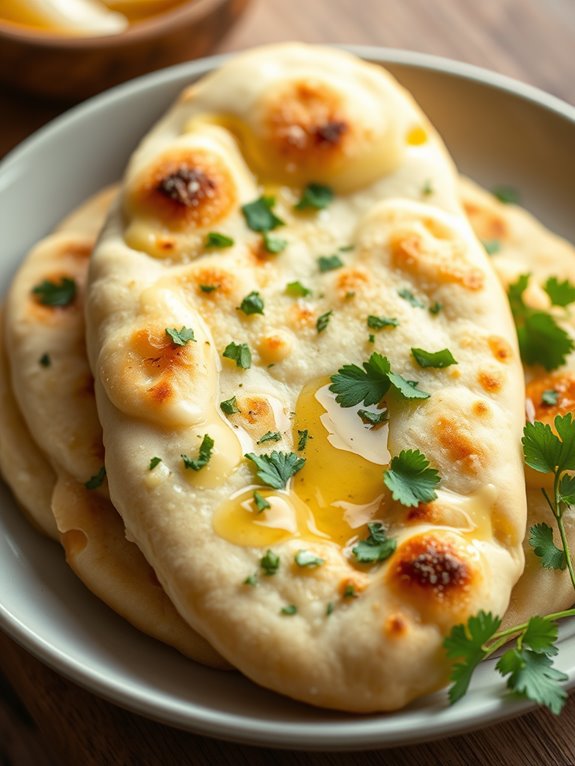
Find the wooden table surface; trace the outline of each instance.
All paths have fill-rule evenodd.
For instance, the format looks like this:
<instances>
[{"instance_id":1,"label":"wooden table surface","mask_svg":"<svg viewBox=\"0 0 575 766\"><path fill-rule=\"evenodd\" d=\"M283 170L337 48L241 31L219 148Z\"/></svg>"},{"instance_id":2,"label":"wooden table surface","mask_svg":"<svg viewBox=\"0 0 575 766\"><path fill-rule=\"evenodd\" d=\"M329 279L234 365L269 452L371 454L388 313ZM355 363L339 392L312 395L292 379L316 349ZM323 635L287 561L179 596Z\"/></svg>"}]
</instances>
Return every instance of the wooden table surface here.
<instances>
[{"instance_id":1,"label":"wooden table surface","mask_svg":"<svg viewBox=\"0 0 575 766\"><path fill-rule=\"evenodd\" d=\"M255 0L250 10L217 50L230 51L265 42L293 39L314 42L340 42L377 45L428 52L477 64L528 82L575 104L575 1L569 0ZM357 763L358 754L294 753L234 745L180 732L121 710L61 678L0 633L0 759L0 764L19 766L91 766L135 764L142 766L193 764L291 764L333 766ZM362 763L410 766L466 766L470 764L575 765L575 695L559 720L543 710L474 733L424 745L362 754ZM64 108L60 105L43 103L6 91L0 93L0 156Z\"/></svg>"}]
</instances>

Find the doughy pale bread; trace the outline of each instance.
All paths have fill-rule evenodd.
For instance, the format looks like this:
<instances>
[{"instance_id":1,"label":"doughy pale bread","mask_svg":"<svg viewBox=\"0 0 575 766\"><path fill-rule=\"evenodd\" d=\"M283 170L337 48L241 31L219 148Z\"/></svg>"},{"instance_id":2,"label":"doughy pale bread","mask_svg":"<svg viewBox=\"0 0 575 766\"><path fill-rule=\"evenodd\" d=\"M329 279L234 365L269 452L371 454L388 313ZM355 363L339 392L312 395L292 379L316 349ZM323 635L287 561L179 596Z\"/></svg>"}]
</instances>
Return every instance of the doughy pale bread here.
<instances>
[{"instance_id":1,"label":"doughy pale bread","mask_svg":"<svg viewBox=\"0 0 575 766\"><path fill-rule=\"evenodd\" d=\"M497 241L499 248L492 258L493 265L503 284L507 285L526 273L533 274L525 298L533 307L550 309L550 299L541 287L549 276L575 283L575 249L571 244L551 233L526 211L515 205L504 204L469 180L462 179L460 187L464 208L478 237L485 241ZM544 522L554 529L556 544L560 544L555 522L541 492L542 486L552 492L552 477L534 471L526 466L527 499L528 505L527 533L524 544L526 562L524 573L514 589L509 609L505 617L505 625L519 624L534 614L545 614L568 608L575 602L575 596L568 572L543 568L528 542L529 530L533 525ZM527 382L526 390L527 418L547 423L552 426L556 415L575 411L575 355L571 354L562 368L550 373L539 367L528 367L525 371ZM564 514L565 527L571 550L575 550L575 509L569 508ZM573 312L560 312L560 321L567 331L575 335ZM543 391L554 390L558 393L557 405L549 406L542 401Z\"/></svg>"},{"instance_id":2,"label":"doughy pale bread","mask_svg":"<svg viewBox=\"0 0 575 766\"><path fill-rule=\"evenodd\" d=\"M73 278L81 286L84 282L90 253L114 190L106 190L87 202L60 225L60 233L48 238L34 248L15 277L9 296L10 311L6 320L6 338L14 366L12 373L23 405L26 422L12 393L3 343L0 376L0 393L2 403L0 443L0 464L3 473L23 508L46 534L62 542L68 564L93 593L136 627L199 662L218 668L229 666L179 615L161 587L152 569L135 544L126 540L123 522L101 488L89 490L83 485L103 463L103 449L93 393L93 384L86 357L81 291L72 305L59 308L39 306L31 290L45 279ZM72 466L82 481L67 474L64 466ZM45 451L40 450L32 438L28 422ZM49 353L49 365L38 362L44 353ZM49 429L49 433L42 432L41 423Z\"/></svg>"},{"instance_id":3,"label":"doughy pale bread","mask_svg":"<svg viewBox=\"0 0 575 766\"><path fill-rule=\"evenodd\" d=\"M341 51L286 44L243 54L187 91L138 148L126 173L121 203L114 207L91 261L87 311L88 344L105 444L110 492L132 538L136 540L180 612L233 664L258 683L309 703L353 711L392 710L447 682L448 667L441 641L453 626L482 608L503 614L524 562L525 496L520 444L523 415L521 366L506 298L459 207L454 171L441 143L415 104L386 73ZM354 410L337 405L328 380L343 364L362 364L374 350L389 356L392 369L431 394L427 400L407 400L393 392L385 396L390 428L367 428ZM383 469L401 450L418 448L443 477L436 501L412 509L393 501L382 480ZM239 207L273 190L276 213L286 224L271 233L288 242L282 253L267 255L261 234L248 229ZM307 462L283 490L264 487L244 454L270 455L273 450L305 457ZM351 551L355 541L366 538L366 521L382 521L398 550L382 565L357 565ZM293 210L305 183L330 184L336 196L321 212ZM458 363L445 369L420 368L409 353L412 346L431 351L449 348ZM222 355L229 343L248 344L253 357L249 369ZM371 344L366 320L369 314L396 318L399 325L376 332ZM231 236L236 244L222 251L203 246L210 230ZM263 315L237 310L253 290L264 300ZM206 433L215 441L208 464L193 467ZM321 272L316 258L339 251L343 267ZM286 284L297 280L313 292L304 299L286 295ZM276 571L266 575L260 561L270 549L280 560ZM299 566L295 558L302 549L323 561L317 566ZM225 417L218 404L234 395L240 412ZM165 329L182 332L191 327L195 339L176 344ZM252 496L256 487L272 507L258 514ZM312 438L300 452L297 441L305 429ZM279 433L279 441L256 443L269 431ZM318 332L316 321L330 310L328 325ZM162 461L150 472L151 457Z\"/></svg>"}]
</instances>

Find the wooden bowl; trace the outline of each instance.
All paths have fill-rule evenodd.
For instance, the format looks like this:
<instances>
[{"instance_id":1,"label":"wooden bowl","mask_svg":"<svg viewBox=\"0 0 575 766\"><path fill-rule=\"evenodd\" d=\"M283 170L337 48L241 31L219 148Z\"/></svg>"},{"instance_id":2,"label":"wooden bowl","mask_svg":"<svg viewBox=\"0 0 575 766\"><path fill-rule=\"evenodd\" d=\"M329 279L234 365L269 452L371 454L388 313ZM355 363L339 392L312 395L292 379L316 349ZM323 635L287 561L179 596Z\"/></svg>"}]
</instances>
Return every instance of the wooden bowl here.
<instances>
[{"instance_id":1,"label":"wooden bowl","mask_svg":"<svg viewBox=\"0 0 575 766\"><path fill-rule=\"evenodd\" d=\"M152 18L129 26L126 31L116 35L96 36L66 36L38 31L0 20L0 82L39 95L53 99L72 101L83 99L136 76L204 55L209 52L243 12L251 0L191 0L185 4Z\"/></svg>"}]
</instances>

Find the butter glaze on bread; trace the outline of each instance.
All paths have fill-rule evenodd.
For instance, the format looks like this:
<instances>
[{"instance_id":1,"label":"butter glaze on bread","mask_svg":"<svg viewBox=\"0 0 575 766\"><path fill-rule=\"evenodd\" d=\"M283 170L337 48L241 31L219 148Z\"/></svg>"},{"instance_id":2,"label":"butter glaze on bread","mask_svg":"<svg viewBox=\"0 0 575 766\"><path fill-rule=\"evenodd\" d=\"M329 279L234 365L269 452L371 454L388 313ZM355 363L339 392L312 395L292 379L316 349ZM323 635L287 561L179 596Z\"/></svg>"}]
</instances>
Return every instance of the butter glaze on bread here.
<instances>
[{"instance_id":1,"label":"butter glaze on bread","mask_svg":"<svg viewBox=\"0 0 575 766\"><path fill-rule=\"evenodd\" d=\"M525 527L525 496L520 449L523 376L506 299L459 206L453 168L444 148L415 104L384 71L336 50L284 44L244 54L189 89L137 149L127 170L121 199L111 213L91 263L87 312L88 347L104 435L110 492L130 534L148 558L181 614L242 672L264 686L312 704L353 711L393 710L447 682L448 668L441 642L452 626L482 608L502 614L524 563L521 542ZM355 412L338 407L328 389L329 379L344 363L362 364L374 349L388 356L393 369L432 395L423 402L386 395L390 427L368 432ZM410 509L393 502L381 479L391 454L419 448L443 477L436 501ZM262 487L243 453L297 452L298 431L308 429L312 439L301 453L308 461L283 492ZM272 190L283 226L272 233L288 242L282 253L267 255L260 234L248 229L239 207ZM397 552L380 566L357 565L350 548L365 535L367 520L380 520L397 540ZM333 186L336 198L325 211L294 211L304 184L314 181ZM419 368L409 352L415 346L434 351L448 347L458 363L446 369ZM210 462L199 471L187 469L181 455L196 458L205 433L215 441ZM222 355L231 342L249 345L254 360L247 370ZM367 314L395 317L399 324L368 341ZM252 290L263 296L264 314L247 315L238 308ZM230 236L236 243L223 252L204 247L210 230ZM165 328L193 328L195 339L175 348ZM342 268L320 272L317 257L341 252ZM273 507L259 516L250 503L257 485ZM260 563L269 548L280 558L276 574L266 574ZM317 567L301 567L294 558L303 549L324 561ZM299 299L286 294L286 284L298 280L313 292ZM235 396L240 412L224 416L218 404ZM162 473L148 472L152 456L161 457ZM256 443L269 431L280 433L280 441ZM331 310L328 326L318 333L317 320Z\"/></svg>"}]
</instances>

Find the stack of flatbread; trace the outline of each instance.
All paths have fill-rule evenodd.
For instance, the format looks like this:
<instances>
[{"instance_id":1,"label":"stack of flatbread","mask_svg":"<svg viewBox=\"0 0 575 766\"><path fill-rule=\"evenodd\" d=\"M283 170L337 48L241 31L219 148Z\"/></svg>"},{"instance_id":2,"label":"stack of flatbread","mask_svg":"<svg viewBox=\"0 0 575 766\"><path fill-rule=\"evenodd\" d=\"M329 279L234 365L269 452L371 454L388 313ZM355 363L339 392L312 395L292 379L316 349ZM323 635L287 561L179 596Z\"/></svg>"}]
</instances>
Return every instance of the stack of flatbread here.
<instances>
[{"instance_id":1,"label":"stack of flatbread","mask_svg":"<svg viewBox=\"0 0 575 766\"><path fill-rule=\"evenodd\" d=\"M525 541L526 529L550 515L540 492L541 478L525 474L520 444L526 409L545 422L573 407L573 358L553 374L532 366L524 375L505 287L523 273L532 273L528 301L543 306L547 296L538 286L550 276L573 279L573 250L515 205L505 205L468 181L460 180L439 136L410 96L383 70L337 50L289 44L245 52L189 88L135 150L121 184L89 201L29 253L4 300L0 388L0 467L22 510L39 530L60 543L70 566L90 590L138 628L208 666L236 668L257 683L310 704L357 712L393 710L447 683L450 668L442 644L450 629L481 609L506 616L507 624L569 605L574 599L566 572L542 569ZM549 388L559 393L552 407L541 398ZM482 243L497 241L496 252L489 256Z\"/></svg>"}]
</instances>

